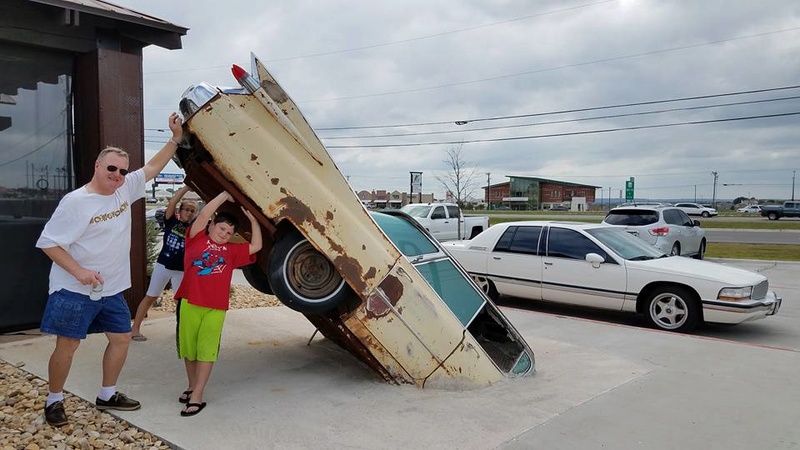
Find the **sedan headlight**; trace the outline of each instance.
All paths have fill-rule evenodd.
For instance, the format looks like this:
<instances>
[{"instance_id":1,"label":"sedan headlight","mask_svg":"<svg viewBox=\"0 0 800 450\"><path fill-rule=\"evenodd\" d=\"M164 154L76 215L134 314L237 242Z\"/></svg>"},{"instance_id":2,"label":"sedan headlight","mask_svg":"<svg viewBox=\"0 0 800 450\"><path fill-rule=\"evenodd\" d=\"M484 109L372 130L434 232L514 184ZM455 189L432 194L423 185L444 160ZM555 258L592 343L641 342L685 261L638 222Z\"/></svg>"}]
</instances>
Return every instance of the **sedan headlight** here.
<instances>
[{"instance_id":1,"label":"sedan headlight","mask_svg":"<svg viewBox=\"0 0 800 450\"><path fill-rule=\"evenodd\" d=\"M736 301L749 300L752 294L753 288L751 285L746 287L736 287L724 288L719 292L718 297L719 300L732 301Z\"/></svg>"}]
</instances>

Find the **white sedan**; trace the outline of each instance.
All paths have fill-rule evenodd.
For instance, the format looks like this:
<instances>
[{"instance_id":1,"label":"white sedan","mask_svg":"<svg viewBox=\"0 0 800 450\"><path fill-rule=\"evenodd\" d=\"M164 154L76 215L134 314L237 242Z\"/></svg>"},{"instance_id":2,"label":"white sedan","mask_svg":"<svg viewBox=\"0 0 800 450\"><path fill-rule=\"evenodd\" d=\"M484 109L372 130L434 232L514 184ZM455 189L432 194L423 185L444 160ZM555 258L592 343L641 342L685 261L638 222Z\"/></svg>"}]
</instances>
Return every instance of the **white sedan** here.
<instances>
[{"instance_id":1,"label":"white sedan","mask_svg":"<svg viewBox=\"0 0 800 450\"><path fill-rule=\"evenodd\" d=\"M703 322L734 324L763 318L777 313L782 300L769 290L768 279L760 274L711 262L668 256L620 228L599 224L568 223L547 221L520 221L494 225L471 240L442 243L491 298L501 295L644 314L651 324L660 329L686 332Z\"/></svg>"}]
</instances>

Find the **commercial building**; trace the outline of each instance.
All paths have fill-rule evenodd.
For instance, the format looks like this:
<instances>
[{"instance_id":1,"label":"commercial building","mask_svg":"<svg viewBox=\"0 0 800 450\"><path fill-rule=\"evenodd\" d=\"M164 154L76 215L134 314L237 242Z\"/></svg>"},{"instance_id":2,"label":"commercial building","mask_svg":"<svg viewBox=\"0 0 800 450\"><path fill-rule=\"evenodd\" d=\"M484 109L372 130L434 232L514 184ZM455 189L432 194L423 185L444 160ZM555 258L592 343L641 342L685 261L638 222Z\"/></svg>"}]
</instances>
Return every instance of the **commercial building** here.
<instances>
[{"instance_id":1,"label":"commercial building","mask_svg":"<svg viewBox=\"0 0 800 450\"><path fill-rule=\"evenodd\" d=\"M490 209L535 210L550 209L556 206L566 207L571 210L580 211L588 211L588 205L594 203L596 198L595 193L601 186L596 186L535 177L507 176L509 181L488 186L483 188L486 193L485 197Z\"/></svg>"}]
</instances>

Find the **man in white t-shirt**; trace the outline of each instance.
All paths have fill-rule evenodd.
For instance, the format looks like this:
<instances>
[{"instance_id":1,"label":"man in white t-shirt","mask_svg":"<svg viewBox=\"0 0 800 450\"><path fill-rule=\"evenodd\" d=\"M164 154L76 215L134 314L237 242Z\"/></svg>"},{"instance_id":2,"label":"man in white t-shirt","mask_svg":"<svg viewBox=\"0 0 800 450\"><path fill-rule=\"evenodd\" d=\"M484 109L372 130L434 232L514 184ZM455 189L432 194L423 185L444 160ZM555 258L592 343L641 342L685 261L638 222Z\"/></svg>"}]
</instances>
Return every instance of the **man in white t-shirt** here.
<instances>
[{"instance_id":1,"label":"man in white t-shirt","mask_svg":"<svg viewBox=\"0 0 800 450\"><path fill-rule=\"evenodd\" d=\"M100 152L94 166L94 173L90 182L63 197L36 244L53 262L49 279L49 295L41 323L41 332L57 335L56 345L49 361L49 386L45 409L46 421L55 427L68 423L63 404L63 391L75 351L88 333L105 333L108 343L102 361L102 385L96 400L97 409L135 410L140 408L140 403L117 391L116 384L126 358L131 337L130 312L122 293L130 287L131 203L145 196L145 183L161 172L175 152L183 135L182 120L175 112L168 117L172 136L162 149L140 169L130 172L128 154L121 149L109 147Z\"/></svg>"}]
</instances>

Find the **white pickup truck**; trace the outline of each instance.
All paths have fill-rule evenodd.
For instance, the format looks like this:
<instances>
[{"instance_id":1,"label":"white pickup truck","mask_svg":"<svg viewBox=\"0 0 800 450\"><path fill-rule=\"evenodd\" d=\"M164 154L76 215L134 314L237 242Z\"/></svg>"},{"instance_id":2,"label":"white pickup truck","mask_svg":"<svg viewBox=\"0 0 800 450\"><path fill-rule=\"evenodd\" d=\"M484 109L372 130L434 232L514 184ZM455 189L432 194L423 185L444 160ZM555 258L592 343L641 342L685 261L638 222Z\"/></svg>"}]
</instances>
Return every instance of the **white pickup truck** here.
<instances>
[{"instance_id":1,"label":"white pickup truck","mask_svg":"<svg viewBox=\"0 0 800 450\"><path fill-rule=\"evenodd\" d=\"M428 231L439 241L470 239L489 227L489 216L464 216L457 204L452 203L410 203L400 209L413 218Z\"/></svg>"}]
</instances>

